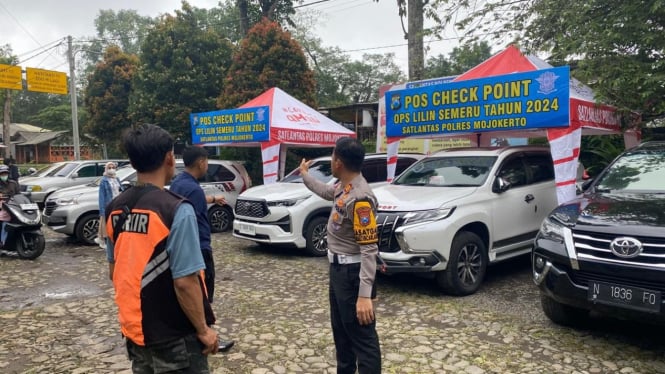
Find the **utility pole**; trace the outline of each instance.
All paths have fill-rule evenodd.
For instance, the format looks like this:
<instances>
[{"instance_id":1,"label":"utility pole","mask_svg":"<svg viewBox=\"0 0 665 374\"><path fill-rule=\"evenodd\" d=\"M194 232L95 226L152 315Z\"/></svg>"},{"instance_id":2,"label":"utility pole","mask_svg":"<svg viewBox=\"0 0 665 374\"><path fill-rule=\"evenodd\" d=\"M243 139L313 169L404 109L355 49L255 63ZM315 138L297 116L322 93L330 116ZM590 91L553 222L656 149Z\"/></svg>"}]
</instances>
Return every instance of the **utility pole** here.
<instances>
[{"instance_id":1,"label":"utility pole","mask_svg":"<svg viewBox=\"0 0 665 374\"><path fill-rule=\"evenodd\" d=\"M423 21L423 0L406 0L408 3L407 13L408 23L408 57L409 81L423 80L424 76L424 58L423 35L424 22Z\"/></svg>"},{"instance_id":2,"label":"utility pole","mask_svg":"<svg viewBox=\"0 0 665 374\"><path fill-rule=\"evenodd\" d=\"M11 98L11 92L8 88L5 91L5 97L3 117L3 142L5 146L5 157L9 157L11 151L10 126L10 120Z\"/></svg>"},{"instance_id":3,"label":"utility pole","mask_svg":"<svg viewBox=\"0 0 665 374\"><path fill-rule=\"evenodd\" d=\"M78 124L77 94L76 88L75 67L74 52L72 48L72 37L68 35L68 48L67 52L69 64L70 72L70 92L71 102L72 118L73 134L74 156L75 161L80 159L79 131Z\"/></svg>"}]
</instances>

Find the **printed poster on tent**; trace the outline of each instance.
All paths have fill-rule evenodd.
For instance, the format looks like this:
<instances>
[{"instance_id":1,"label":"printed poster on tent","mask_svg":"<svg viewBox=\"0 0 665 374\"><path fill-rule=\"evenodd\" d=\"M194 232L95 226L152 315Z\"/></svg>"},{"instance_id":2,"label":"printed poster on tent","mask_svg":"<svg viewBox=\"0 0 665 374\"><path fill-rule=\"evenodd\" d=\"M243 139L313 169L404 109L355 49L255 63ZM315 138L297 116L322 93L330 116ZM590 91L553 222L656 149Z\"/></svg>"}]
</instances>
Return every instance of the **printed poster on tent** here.
<instances>
[{"instance_id":1,"label":"printed poster on tent","mask_svg":"<svg viewBox=\"0 0 665 374\"><path fill-rule=\"evenodd\" d=\"M219 143L236 143L268 141L270 134L269 127L270 110L269 106L254 107L223 110L190 114L190 121L192 136L192 144Z\"/></svg>"},{"instance_id":2,"label":"printed poster on tent","mask_svg":"<svg viewBox=\"0 0 665 374\"><path fill-rule=\"evenodd\" d=\"M484 132L489 131L526 130L569 126L569 67L560 67L428 86L386 92L385 102L386 108L386 136L391 137L428 136Z\"/></svg>"}]
</instances>

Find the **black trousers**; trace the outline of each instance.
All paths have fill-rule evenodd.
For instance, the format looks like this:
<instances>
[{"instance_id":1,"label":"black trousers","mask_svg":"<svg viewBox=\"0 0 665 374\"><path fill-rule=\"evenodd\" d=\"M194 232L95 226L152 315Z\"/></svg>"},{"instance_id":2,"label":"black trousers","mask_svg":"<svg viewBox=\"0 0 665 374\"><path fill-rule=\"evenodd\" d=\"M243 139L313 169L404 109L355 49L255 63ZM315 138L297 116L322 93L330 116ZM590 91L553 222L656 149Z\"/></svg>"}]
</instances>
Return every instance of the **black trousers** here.
<instances>
[{"instance_id":1,"label":"black trousers","mask_svg":"<svg viewBox=\"0 0 665 374\"><path fill-rule=\"evenodd\" d=\"M204 279L207 291L209 304L213 302L214 289L215 271L213 258L212 251L203 250L202 252L204 261L206 268L204 272Z\"/></svg>"},{"instance_id":2,"label":"black trousers","mask_svg":"<svg viewBox=\"0 0 665 374\"><path fill-rule=\"evenodd\" d=\"M377 334L375 321L368 325L360 325L356 313L356 305L360 280L360 263L347 265L335 264L330 264L329 283L329 293L331 322L336 351L337 369L337 374L355 374L357 369L360 374L368 374L381 373L381 357L379 339Z\"/></svg>"}]
</instances>

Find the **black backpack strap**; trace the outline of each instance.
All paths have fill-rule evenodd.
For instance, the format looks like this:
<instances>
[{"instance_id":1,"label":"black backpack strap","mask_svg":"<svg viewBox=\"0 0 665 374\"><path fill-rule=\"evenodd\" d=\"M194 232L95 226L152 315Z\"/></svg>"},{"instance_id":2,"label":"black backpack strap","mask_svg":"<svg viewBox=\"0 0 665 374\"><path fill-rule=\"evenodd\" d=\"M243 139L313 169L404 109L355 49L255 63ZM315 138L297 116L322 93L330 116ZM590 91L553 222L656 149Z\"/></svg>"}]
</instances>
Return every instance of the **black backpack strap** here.
<instances>
[{"instance_id":1,"label":"black backpack strap","mask_svg":"<svg viewBox=\"0 0 665 374\"><path fill-rule=\"evenodd\" d=\"M113 242L115 243L117 241L119 234L123 231L123 226L131 211L139 200L146 194L151 191L152 191L158 188L151 185L147 185L137 192L130 201L121 208L122 210L118 218L113 225Z\"/></svg>"}]
</instances>

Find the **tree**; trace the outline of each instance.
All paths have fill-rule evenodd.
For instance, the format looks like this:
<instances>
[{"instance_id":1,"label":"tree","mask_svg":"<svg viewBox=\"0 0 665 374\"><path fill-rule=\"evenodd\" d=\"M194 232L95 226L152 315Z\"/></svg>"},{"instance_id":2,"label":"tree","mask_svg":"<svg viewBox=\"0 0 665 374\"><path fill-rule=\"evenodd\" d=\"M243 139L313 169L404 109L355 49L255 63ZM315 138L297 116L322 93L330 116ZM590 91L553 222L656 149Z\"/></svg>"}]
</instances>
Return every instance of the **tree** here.
<instances>
[{"instance_id":1,"label":"tree","mask_svg":"<svg viewBox=\"0 0 665 374\"><path fill-rule=\"evenodd\" d=\"M461 74L474 67L490 57L491 57L491 49L489 45L486 41L469 43L453 48L448 58L441 54L427 61L425 76L431 78L441 77Z\"/></svg>"},{"instance_id":2,"label":"tree","mask_svg":"<svg viewBox=\"0 0 665 374\"><path fill-rule=\"evenodd\" d=\"M137 55L150 27L152 27L156 21L152 17L139 15L136 10L132 10L122 9L117 12L111 9L105 10L101 9L94 21L96 32L95 36L89 38L81 47L84 57L93 68L95 63L101 59L105 50L112 45L118 46L125 53Z\"/></svg>"},{"instance_id":3,"label":"tree","mask_svg":"<svg viewBox=\"0 0 665 374\"><path fill-rule=\"evenodd\" d=\"M182 10L176 11L176 16L164 15L161 20L148 35L141 49L139 69L133 80L133 91L130 97L130 112L134 121L141 122L150 122L159 124L175 136L190 140L189 113L208 111L214 109L216 99L223 87L223 79L230 65L232 50L232 45L214 30L207 27L200 15L204 13L183 1Z\"/></svg>"},{"instance_id":4,"label":"tree","mask_svg":"<svg viewBox=\"0 0 665 374\"><path fill-rule=\"evenodd\" d=\"M251 28L256 24L260 22L265 18L280 23L285 23L289 25L294 26L291 16L295 14L294 0L260 0L253 2L246 0L237 0L237 6L239 17L240 33L245 36ZM303 2L301 0L297 2Z\"/></svg>"},{"instance_id":5,"label":"tree","mask_svg":"<svg viewBox=\"0 0 665 374\"><path fill-rule=\"evenodd\" d=\"M138 66L139 61L137 56L125 53L117 46L110 46L106 50L102 61L97 64L93 72L88 79L88 84L85 90L85 96L84 103L89 115L88 120L83 127L85 131L98 139L111 143L112 147L119 148L119 144L122 130L131 126L131 120L128 111L130 94L132 86L131 82Z\"/></svg>"},{"instance_id":6,"label":"tree","mask_svg":"<svg viewBox=\"0 0 665 374\"><path fill-rule=\"evenodd\" d=\"M354 103L361 103L370 102L378 100L378 91L379 87L386 84L402 82L405 78L399 67L394 63L394 53L386 54L364 54L360 61L353 61L346 64L342 67L343 75L340 89L342 94Z\"/></svg>"},{"instance_id":7,"label":"tree","mask_svg":"<svg viewBox=\"0 0 665 374\"><path fill-rule=\"evenodd\" d=\"M312 107L316 107L315 84L312 71L308 67L306 59L301 48L297 42L275 22L265 19L252 27L242 42L240 48L234 55L232 64L225 79L224 88L217 100L218 108L233 108L259 95L269 88L278 87Z\"/></svg>"},{"instance_id":8,"label":"tree","mask_svg":"<svg viewBox=\"0 0 665 374\"><path fill-rule=\"evenodd\" d=\"M506 41L520 41L522 47L530 51L548 53L553 64L571 64L574 75L592 86L601 100L625 110L634 110L640 112L645 122L665 114L665 87L662 83L665 79L665 40L662 36L665 25L665 0L645 0L622 2L607 0L593 0L582 2L572 2L560 0L491 0L458 2L450 0L435 0L431 5L446 16L438 26L444 27L459 17L460 21L455 23L472 40L485 36Z\"/></svg>"}]
</instances>

